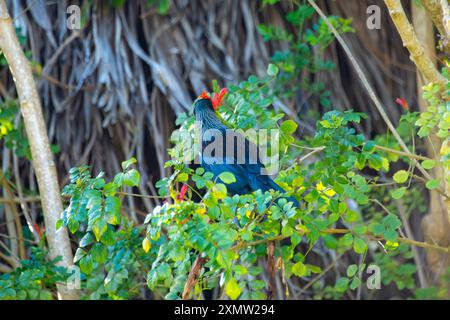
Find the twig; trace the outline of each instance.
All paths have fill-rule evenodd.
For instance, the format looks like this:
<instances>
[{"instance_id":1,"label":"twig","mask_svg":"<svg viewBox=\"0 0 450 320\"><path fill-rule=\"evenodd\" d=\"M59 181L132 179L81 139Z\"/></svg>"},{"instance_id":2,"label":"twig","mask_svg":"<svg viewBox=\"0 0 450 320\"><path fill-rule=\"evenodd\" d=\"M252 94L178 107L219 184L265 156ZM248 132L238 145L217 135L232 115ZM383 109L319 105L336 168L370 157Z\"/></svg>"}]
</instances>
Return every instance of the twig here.
<instances>
[{"instance_id":1,"label":"twig","mask_svg":"<svg viewBox=\"0 0 450 320\"><path fill-rule=\"evenodd\" d=\"M419 254L417 247L413 246L411 247L412 251L414 255L414 260L417 267L418 274L418 278L420 283L421 288L426 288L427 286L427 280L425 276L424 268L421 260ZM400 198L399 200L395 200L398 210L401 219L405 230L406 236L409 238L413 238L413 233L410 226L408 219L408 217L406 216L402 201Z\"/></svg>"},{"instance_id":2,"label":"twig","mask_svg":"<svg viewBox=\"0 0 450 320\"><path fill-rule=\"evenodd\" d=\"M184 300L188 300L193 289L198 279L204 263L206 262L206 258L201 257L201 254L199 254L196 259L193 265L192 266L185 284L184 289L182 295L182 299Z\"/></svg>"},{"instance_id":3,"label":"twig","mask_svg":"<svg viewBox=\"0 0 450 320\"><path fill-rule=\"evenodd\" d=\"M375 145L375 148L385 152L394 154L407 157L410 158L424 161L427 160L432 160L432 159L427 157L405 152L398 150L393 149L378 145Z\"/></svg>"},{"instance_id":4,"label":"twig","mask_svg":"<svg viewBox=\"0 0 450 320\"><path fill-rule=\"evenodd\" d=\"M20 201L20 206L24 215L26 222L30 231L33 235L37 244L39 241L39 235L37 234L37 230L35 230L34 223L29 213L29 212L28 208L26 204L23 200L23 192L21 182L20 180L20 176L18 164L18 159L16 155L14 153L13 160L13 166L16 183L16 188ZM26 257L20 257L24 259Z\"/></svg>"},{"instance_id":5,"label":"twig","mask_svg":"<svg viewBox=\"0 0 450 320\"><path fill-rule=\"evenodd\" d=\"M267 296L267 300L272 300L274 296L275 292L275 260L274 255L275 249L275 245L274 241L269 241L267 247L267 265L269 281L268 282Z\"/></svg>"},{"instance_id":6,"label":"twig","mask_svg":"<svg viewBox=\"0 0 450 320\"><path fill-rule=\"evenodd\" d=\"M332 269L341 258L344 254L345 253L341 253L334 261L327 266L321 273L317 275L306 284L301 290L298 294L298 296L300 296L310 287L316 282L322 278L326 273Z\"/></svg>"},{"instance_id":7,"label":"twig","mask_svg":"<svg viewBox=\"0 0 450 320\"><path fill-rule=\"evenodd\" d=\"M398 237L397 240L398 242L407 244L428 249L432 249L440 252L448 254L450 251L450 247L443 247L425 242L417 241L403 237ZM245 248L249 246L254 246L272 241L279 241L287 238L290 236L277 236L271 238L263 239L247 242L241 242L237 244L230 249L235 250L239 250ZM345 229L326 229L320 231L320 233L327 234L344 234L351 233L353 230ZM375 236L369 233L365 234L370 240L376 241L383 240L383 238ZM306 234L311 231L307 230L302 233Z\"/></svg>"}]
</instances>

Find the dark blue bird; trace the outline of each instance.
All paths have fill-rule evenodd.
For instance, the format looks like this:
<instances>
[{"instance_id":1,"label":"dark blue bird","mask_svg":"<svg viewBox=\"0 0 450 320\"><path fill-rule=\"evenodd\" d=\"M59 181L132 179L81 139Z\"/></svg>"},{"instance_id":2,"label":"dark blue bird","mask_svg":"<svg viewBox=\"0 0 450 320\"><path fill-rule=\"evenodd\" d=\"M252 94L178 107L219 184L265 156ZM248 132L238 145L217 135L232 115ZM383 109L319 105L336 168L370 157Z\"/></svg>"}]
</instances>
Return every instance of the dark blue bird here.
<instances>
[{"instance_id":1,"label":"dark blue bird","mask_svg":"<svg viewBox=\"0 0 450 320\"><path fill-rule=\"evenodd\" d=\"M257 147L239 133L226 126L217 116L213 107L213 103L218 103L213 97L213 101L208 97L203 94L194 104L194 113L196 117L197 124L201 124L202 142L201 166L206 170L214 174L214 177L220 181L219 175L224 172L229 172L233 174L237 181L227 185L228 193L241 195L250 193L259 189L263 192L265 192L271 189L284 193L285 191L272 180L269 175L264 174L265 167L260 160L259 153ZM298 201L291 197L286 197L287 200L293 202L294 206L298 207ZM230 152L231 147L234 152ZM226 154L228 149L230 154Z\"/></svg>"}]
</instances>

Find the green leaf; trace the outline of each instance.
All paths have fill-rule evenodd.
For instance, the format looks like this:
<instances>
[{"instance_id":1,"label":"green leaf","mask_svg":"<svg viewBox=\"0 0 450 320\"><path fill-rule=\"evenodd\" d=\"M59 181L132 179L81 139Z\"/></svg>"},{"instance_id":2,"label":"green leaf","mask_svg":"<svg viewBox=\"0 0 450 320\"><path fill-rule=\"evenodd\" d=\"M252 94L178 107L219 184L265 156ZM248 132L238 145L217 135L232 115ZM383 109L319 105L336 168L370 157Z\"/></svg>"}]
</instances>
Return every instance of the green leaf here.
<instances>
[{"instance_id":1,"label":"green leaf","mask_svg":"<svg viewBox=\"0 0 450 320\"><path fill-rule=\"evenodd\" d=\"M106 262L107 256L107 251L106 246L100 243L95 243L97 244L94 244L90 251L90 253L94 261L99 262L97 263L102 264Z\"/></svg>"},{"instance_id":2,"label":"green leaf","mask_svg":"<svg viewBox=\"0 0 450 320\"><path fill-rule=\"evenodd\" d=\"M229 281L226 283L225 288L225 292L230 299L235 300L239 297L242 292L242 291L235 279L231 277Z\"/></svg>"},{"instance_id":3,"label":"green leaf","mask_svg":"<svg viewBox=\"0 0 450 320\"><path fill-rule=\"evenodd\" d=\"M301 262L296 262L292 267L292 271L296 276L300 277L304 276L307 272L307 267Z\"/></svg>"},{"instance_id":4,"label":"green leaf","mask_svg":"<svg viewBox=\"0 0 450 320\"><path fill-rule=\"evenodd\" d=\"M105 185L103 189L105 196L112 196L116 194L118 186L113 182L112 182L105 184Z\"/></svg>"},{"instance_id":5,"label":"green leaf","mask_svg":"<svg viewBox=\"0 0 450 320\"><path fill-rule=\"evenodd\" d=\"M94 234L97 241L100 241L101 236L104 234L107 229L107 224L104 220L100 218L95 221L93 227L92 225L92 230Z\"/></svg>"},{"instance_id":6,"label":"green leaf","mask_svg":"<svg viewBox=\"0 0 450 320\"><path fill-rule=\"evenodd\" d=\"M297 129L298 125L292 120L287 120L283 122L280 127L282 132L287 135L290 135L294 133Z\"/></svg>"},{"instance_id":7,"label":"green leaf","mask_svg":"<svg viewBox=\"0 0 450 320\"><path fill-rule=\"evenodd\" d=\"M69 229L71 233L75 233L78 229L79 225L79 223L73 216L69 216L67 220L67 226Z\"/></svg>"},{"instance_id":8,"label":"green leaf","mask_svg":"<svg viewBox=\"0 0 450 320\"><path fill-rule=\"evenodd\" d=\"M348 289L349 279L345 277L342 277L337 281L335 285L335 289L339 292L344 292Z\"/></svg>"},{"instance_id":9,"label":"green leaf","mask_svg":"<svg viewBox=\"0 0 450 320\"><path fill-rule=\"evenodd\" d=\"M110 246L110 245L114 245L115 241L115 235L112 228L114 228L111 226L107 226L107 229L101 237L100 241L104 244Z\"/></svg>"},{"instance_id":10,"label":"green leaf","mask_svg":"<svg viewBox=\"0 0 450 320\"><path fill-rule=\"evenodd\" d=\"M385 231L385 226L383 224L374 222L376 223L373 223L369 224L369 228L368 226L369 231L375 235L380 235L384 233Z\"/></svg>"},{"instance_id":11,"label":"green leaf","mask_svg":"<svg viewBox=\"0 0 450 320\"><path fill-rule=\"evenodd\" d=\"M353 277L356 273L358 270L358 268L356 264L352 264L350 265L349 265L346 272L348 277Z\"/></svg>"},{"instance_id":12,"label":"green leaf","mask_svg":"<svg viewBox=\"0 0 450 320\"><path fill-rule=\"evenodd\" d=\"M431 190L435 189L439 187L439 180L437 179L433 179L428 181L427 180L426 187L427 189Z\"/></svg>"},{"instance_id":13,"label":"green leaf","mask_svg":"<svg viewBox=\"0 0 450 320\"><path fill-rule=\"evenodd\" d=\"M423 168L428 170L434 168L436 165L436 161L434 160L426 160L422 162L422 164Z\"/></svg>"},{"instance_id":14,"label":"green leaf","mask_svg":"<svg viewBox=\"0 0 450 320\"><path fill-rule=\"evenodd\" d=\"M124 171L128 169L131 165L136 163L138 161L133 157L128 160L122 162L121 164L122 168Z\"/></svg>"},{"instance_id":15,"label":"green leaf","mask_svg":"<svg viewBox=\"0 0 450 320\"><path fill-rule=\"evenodd\" d=\"M234 272L238 275L244 275L248 273L247 267L246 269L244 266L240 265L235 265L233 268Z\"/></svg>"},{"instance_id":16,"label":"green leaf","mask_svg":"<svg viewBox=\"0 0 450 320\"><path fill-rule=\"evenodd\" d=\"M140 179L140 175L139 172L135 169L132 169L124 173L123 180L124 184L131 187L140 185L139 184Z\"/></svg>"},{"instance_id":17,"label":"green leaf","mask_svg":"<svg viewBox=\"0 0 450 320\"><path fill-rule=\"evenodd\" d=\"M117 184L117 187L121 187L123 185L124 175L126 174L122 173L117 173L119 174L116 174L113 181L116 186ZM157 182L156 187L158 187L158 183Z\"/></svg>"},{"instance_id":18,"label":"green leaf","mask_svg":"<svg viewBox=\"0 0 450 320\"><path fill-rule=\"evenodd\" d=\"M80 241L79 243L79 247L83 248L91 244L95 241L94 237L91 232L87 232Z\"/></svg>"},{"instance_id":19,"label":"green leaf","mask_svg":"<svg viewBox=\"0 0 450 320\"><path fill-rule=\"evenodd\" d=\"M182 173L179 173L176 180L180 182L184 182L188 181L188 174L184 172L180 172Z\"/></svg>"},{"instance_id":20,"label":"green leaf","mask_svg":"<svg viewBox=\"0 0 450 320\"><path fill-rule=\"evenodd\" d=\"M221 181L226 184L230 184L236 182L236 179L234 175L230 172L223 172L218 176Z\"/></svg>"},{"instance_id":21,"label":"green leaf","mask_svg":"<svg viewBox=\"0 0 450 320\"><path fill-rule=\"evenodd\" d=\"M355 277L350 284L350 289L354 290L360 286L361 284L361 279L356 277Z\"/></svg>"},{"instance_id":22,"label":"green leaf","mask_svg":"<svg viewBox=\"0 0 450 320\"><path fill-rule=\"evenodd\" d=\"M56 223L56 230L58 230L64 225L64 221L62 219L58 219Z\"/></svg>"},{"instance_id":23,"label":"green leaf","mask_svg":"<svg viewBox=\"0 0 450 320\"><path fill-rule=\"evenodd\" d=\"M371 153L372 152L375 150L375 145L376 145L374 141L369 141L365 143L363 147L363 151Z\"/></svg>"},{"instance_id":24,"label":"green leaf","mask_svg":"<svg viewBox=\"0 0 450 320\"><path fill-rule=\"evenodd\" d=\"M87 254L86 251L81 248L78 248L75 254L74 259L74 263L76 263L83 258Z\"/></svg>"},{"instance_id":25,"label":"green leaf","mask_svg":"<svg viewBox=\"0 0 450 320\"><path fill-rule=\"evenodd\" d=\"M279 70L279 68L274 64L269 64L268 66L267 73L269 76L274 77L278 74Z\"/></svg>"},{"instance_id":26,"label":"green leaf","mask_svg":"<svg viewBox=\"0 0 450 320\"><path fill-rule=\"evenodd\" d=\"M398 235L396 231L392 229L387 229L384 233L383 237L384 235L385 240L389 241L394 242L397 240Z\"/></svg>"},{"instance_id":27,"label":"green leaf","mask_svg":"<svg viewBox=\"0 0 450 320\"><path fill-rule=\"evenodd\" d=\"M354 251L359 254L364 254L367 249L367 245L363 239L359 238L355 238L354 240L353 247Z\"/></svg>"},{"instance_id":28,"label":"green leaf","mask_svg":"<svg viewBox=\"0 0 450 320\"><path fill-rule=\"evenodd\" d=\"M52 300L53 298L52 293L50 291L46 290L41 290L43 291L40 291L39 295L39 299L42 300Z\"/></svg>"},{"instance_id":29,"label":"green leaf","mask_svg":"<svg viewBox=\"0 0 450 320\"><path fill-rule=\"evenodd\" d=\"M393 198L398 200L399 199L403 197L407 189L406 187L402 187L391 191L391 195Z\"/></svg>"},{"instance_id":30,"label":"green leaf","mask_svg":"<svg viewBox=\"0 0 450 320\"><path fill-rule=\"evenodd\" d=\"M407 181L408 179L409 174L408 172L404 170L399 170L401 171L397 171L394 175L393 178L396 183L403 183Z\"/></svg>"},{"instance_id":31,"label":"green leaf","mask_svg":"<svg viewBox=\"0 0 450 320\"><path fill-rule=\"evenodd\" d=\"M90 274L93 270L93 263L92 258L88 255L87 255L81 259L79 264L80 266L81 271L86 274Z\"/></svg>"},{"instance_id":32,"label":"green leaf","mask_svg":"<svg viewBox=\"0 0 450 320\"><path fill-rule=\"evenodd\" d=\"M109 224L116 225L120 224L120 221L121 217L120 212L121 202L119 198L114 196L111 196L106 198L105 203L105 209L106 219Z\"/></svg>"},{"instance_id":33,"label":"green leaf","mask_svg":"<svg viewBox=\"0 0 450 320\"><path fill-rule=\"evenodd\" d=\"M348 233L344 235L341 239L342 243L344 246L348 246L352 245L353 241L353 235L350 233Z\"/></svg>"},{"instance_id":34,"label":"green leaf","mask_svg":"<svg viewBox=\"0 0 450 320\"><path fill-rule=\"evenodd\" d=\"M393 214L389 214L389 215L384 218L383 217L383 222L386 227L394 230L401 226L401 222L399 218Z\"/></svg>"},{"instance_id":35,"label":"green leaf","mask_svg":"<svg viewBox=\"0 0 450 320\"><path fill-rule=\"evenodd\" d=\"M212 193L214 197L218 199L222 199L226 198L227 194L227 189L225 185L221 183L217 183L219 184L214 185L212 189Z\"/></svg>"},{"instance_id":36,"label":"green leaf","mask_svg":"<svg viewBox=\"0 0 450 320\"><path fill-rule=\"evenodd\" d=\"M27 290L29 298L32 300L36 300L38 298L39 292L40 291L33 289L29 289L31 290Z\"/></svg>"}]
</instances>

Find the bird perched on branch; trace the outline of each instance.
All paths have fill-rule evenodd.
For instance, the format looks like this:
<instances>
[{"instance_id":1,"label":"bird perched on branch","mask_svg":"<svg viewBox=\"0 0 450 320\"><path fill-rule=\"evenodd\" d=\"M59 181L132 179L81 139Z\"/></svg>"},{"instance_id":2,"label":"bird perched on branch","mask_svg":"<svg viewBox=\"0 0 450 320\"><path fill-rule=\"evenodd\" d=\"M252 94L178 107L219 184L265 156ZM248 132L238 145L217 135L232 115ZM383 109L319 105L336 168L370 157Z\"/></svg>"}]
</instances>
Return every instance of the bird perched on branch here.
<instances>
[{"instance_id":1,"label":"bird perched on branch","mask_svg":"<svg viewBox=\"0 0 450 320\"><path fill-rule=\"evenodd\" d=\"M226 185L229 193L241 195L250 193L257 190L265 192L271 189L284 193L286 192L271 179L269 175L265 174L265 169L264 165L260 160L259 150L257 146L252 143L241 134L235 130L233 130L222 122L217 115L216 111L219 107L223 98L228 91L224 87L219 94L215 94L212 99L206 92L202 93L195 102L194 107L194 113L196 117L197 124L201 126L202 141L201 154L201 165L205 170L214 174L214 178L223 183L219 176L225 172L229 172L233 174L236 181ZM289 201L293 202L294 206L298 207L298 201L291 197L284 197Z\"/></svg>"}]
</instances>

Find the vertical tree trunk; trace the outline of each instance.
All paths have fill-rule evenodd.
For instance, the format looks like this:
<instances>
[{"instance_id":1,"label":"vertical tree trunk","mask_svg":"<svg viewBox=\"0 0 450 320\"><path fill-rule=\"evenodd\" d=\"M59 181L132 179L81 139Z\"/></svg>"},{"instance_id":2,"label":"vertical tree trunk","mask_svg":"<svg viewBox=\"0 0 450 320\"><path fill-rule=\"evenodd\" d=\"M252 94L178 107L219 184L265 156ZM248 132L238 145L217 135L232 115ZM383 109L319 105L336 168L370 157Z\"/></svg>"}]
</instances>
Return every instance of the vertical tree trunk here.
<instances>
[{"instance_id":1,"label":"vertical tree trunk","mask_svg":"<svg viewBox=\"0 0 450 320\"><path fill-rule=\"evenodd\" d=\"M442 196L435 190L430 190L429 210L422 224L425 237L427 241L432 241L436 239L443 239L439 242L449 244L445 240L450 232L450 228L447 217L447 210ZM416 31L417 37L423 46L426 54L436 67L435 58L436 54L433 25L424 8L419 6L415 3L411 3L412 9L412 19L415 32ZM428 157L440 160L439 152L441 145L440 139L435 134L430 134L430 138L425 141ZM441 268L442 254L428 249L427 254L427 260L429 268L437 275ZM426 84L418 71L417 76L417 91L420 111L423 112L427 111L427 103L422 97L423 92L422 87ZM432 171L433 177L443 177L444 173L442 166L436 166Z\"/></svg>"},{"instance_id":2,"label":"vertical tree trunk","mask_svg":"<svg viewBox=\"0 0 450 320\"><path fill-rule=\"evenodd\" d=\"M61 265L67 267L73 265L73 258L68 234L65 228L56 231L56 222L63 209L53 156L51 152L39 97L36 88L30 66L21 48L4 0L0 0L0 48L5 56L14 79L19 97L21 113L23 117L32 155L32 160L35 171L41 197L46 233L51 257L54 258L58 256L62 257ZM58 298L63 299L78 299L78 291L69 290L61 283L58 287Z\"/></svg>"}]
</instances>

